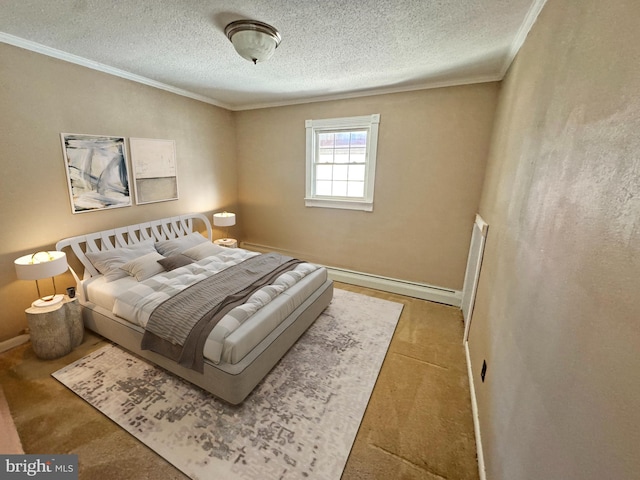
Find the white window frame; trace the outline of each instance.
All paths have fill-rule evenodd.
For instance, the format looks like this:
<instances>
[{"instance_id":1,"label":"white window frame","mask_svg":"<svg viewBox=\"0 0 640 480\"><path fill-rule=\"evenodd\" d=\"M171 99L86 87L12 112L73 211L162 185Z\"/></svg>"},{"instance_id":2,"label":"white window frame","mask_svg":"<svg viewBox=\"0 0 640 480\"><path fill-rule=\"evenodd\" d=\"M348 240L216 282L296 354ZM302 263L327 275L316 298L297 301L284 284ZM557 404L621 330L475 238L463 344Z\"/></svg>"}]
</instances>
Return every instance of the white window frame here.
<instances>
[{"instance_id":1,"label":"white window frame","mask_svg":"<svg viewBox=\"0 0 640 480\"><path fill-rule=\"evenodd\" d=\"M373 206L379 120L381 114L370 114L372 115L315 120L306 120L305 124L306 132L306 184L305 207L311 207L335 208L368 211L373 211ZM364 193L363 197L319 196L315 192L315 157L318 150L317 142L318 134L329 131L342 130L354 130L357 129L366 129L368 133L366 147Z\"/></svg>"}]
</instances>

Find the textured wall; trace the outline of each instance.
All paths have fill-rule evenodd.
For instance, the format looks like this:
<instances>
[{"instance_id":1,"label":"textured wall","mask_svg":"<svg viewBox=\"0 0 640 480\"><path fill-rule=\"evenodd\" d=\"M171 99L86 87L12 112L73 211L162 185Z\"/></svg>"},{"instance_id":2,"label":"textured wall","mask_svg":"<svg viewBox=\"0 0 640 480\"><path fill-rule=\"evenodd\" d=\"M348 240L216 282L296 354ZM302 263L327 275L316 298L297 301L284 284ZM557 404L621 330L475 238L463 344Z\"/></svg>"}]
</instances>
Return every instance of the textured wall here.
<instances>
[{"instance_id":1,"label":"textured wall","mask_svg":"<svg viewBox=\"0 0 640 480\"><path fill-rule=\"evenodd\" d=\"M640 376L640 99L640 43L637 31L640 3L622 0L549 0L503 83L480 211L490 226L469 341L488 476L492 480L558 479L569 480L638 478L640 434ZM478 375L484 358L488 363L486 382L482 384Z\"/></svg>"},{"instance_id":2,"label":"textured wall","mask_svg":"<svg viewBox=\"0 0 640 480\"><path fill-rule=\"evenodd\" d=\"M287 250L305 258L329 265L396 278L461 290L474 215L477 211L498 91L496 82L469 86L455 87L249 111L237 112L239 198L244 236L243 240ZM381 114L379 133L374 206L374 212L305 207L305 120L372 114Z\"/></svg>"},{"instance_id":3,"label":"textured wall","mask_svg":"<svg viewBox=\"0 0 640 480\"><path fill-rule=\"evenodd\" d=\"M0 178L0 302L3 307L0 316L0 341L17 335L27 325L24 311L37 296L35 282L16 280L13 262L18 256L44 249L52 249L56 241L65 237L193 211L204 212L235 206L237 186L233 114L219 108L0 43L0 126L1 136L0 163L2 167ZM60 139L60 132L168 139L176 140L180 200L72 215ZM74 284L72 278L68 275L57 279L59 288ZM52 288L49 279L42 282L43 294Z\"/></svg>"}]
</instances>

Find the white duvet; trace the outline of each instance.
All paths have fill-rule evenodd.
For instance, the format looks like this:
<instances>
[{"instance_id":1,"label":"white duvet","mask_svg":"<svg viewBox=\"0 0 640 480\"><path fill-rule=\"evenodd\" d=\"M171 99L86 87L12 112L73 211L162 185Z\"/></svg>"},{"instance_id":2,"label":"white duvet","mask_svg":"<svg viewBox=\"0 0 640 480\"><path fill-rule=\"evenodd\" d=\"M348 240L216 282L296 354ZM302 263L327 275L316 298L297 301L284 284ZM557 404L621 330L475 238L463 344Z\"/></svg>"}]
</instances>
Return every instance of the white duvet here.
<instances>
[{"instance_id":1,"label":"white duvet","mask_svg":"<svg viewBox=\"0 0 640 480\"><path fill-rule=\"evenodd\" d=\"M116 294L113 309L114 314L144 328L151 314L162 302L195 283L258 254L242 249L227 249L218 254L168 272L161 273L141 282L137 282L127 289ZM225 347L225 340L251 317L305 277L320 269L315 264L303 263L296 266L293 270L283 273L270 285L261 288L250 297L246 303L233 309L221 319L209 336L205 348L205 357L217 364L222 359L234 363L242 353L233 351L233 347L227 349L226 358L223 358ZM261 338L252 340L254 344L273 328L269 325L258 326L256 331L261 332ZM288 298L274 303L288 305L287 312L295 307ZM281 313L278 318L287 316Z\"/></svg>"}]
</instances>

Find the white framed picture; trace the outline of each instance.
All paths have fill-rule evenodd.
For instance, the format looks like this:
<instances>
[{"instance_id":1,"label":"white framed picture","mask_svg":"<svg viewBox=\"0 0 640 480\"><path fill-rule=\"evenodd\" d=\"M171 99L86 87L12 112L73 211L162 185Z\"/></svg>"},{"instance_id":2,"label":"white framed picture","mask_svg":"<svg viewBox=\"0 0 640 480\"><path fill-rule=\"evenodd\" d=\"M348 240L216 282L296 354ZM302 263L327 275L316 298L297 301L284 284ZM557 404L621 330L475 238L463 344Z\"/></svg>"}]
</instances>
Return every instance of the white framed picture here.
<instances>
[{"instance_id":1,"label":"white framed picture","mask_svg":"<svg viewBox=\"0 0 640 480\"><path fill-rule=\"evenodd\" d=\"M128 206L132 205L130 193L126 146L124 137L79 134L61 133L62 146L72 210L74 214Z\"/></svg>"},{"instance_id":2,"label":"white framed picture","mask_svg":"<svg viewBox=\"0 0 640 480\"><path fill-rule=\"evenodd\" d=\"M134 187L136 199L136 204L142 204L174 200L178 200L178 186L175 141L169 140L138 138L130 138L129 143L131 154Z\"/></svg>"}]
</instances>

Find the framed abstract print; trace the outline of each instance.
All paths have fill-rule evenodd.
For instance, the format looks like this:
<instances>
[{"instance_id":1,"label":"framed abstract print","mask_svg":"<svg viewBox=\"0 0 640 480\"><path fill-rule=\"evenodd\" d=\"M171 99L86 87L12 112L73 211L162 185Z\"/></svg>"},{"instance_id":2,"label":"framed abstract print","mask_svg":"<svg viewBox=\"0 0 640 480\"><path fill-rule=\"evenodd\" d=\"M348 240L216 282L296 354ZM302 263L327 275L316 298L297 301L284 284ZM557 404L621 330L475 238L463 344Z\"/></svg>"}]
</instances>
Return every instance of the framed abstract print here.
<instances>
[{"instance_id":1,"label":"framed abstract print","mask_svg":"<svg viewBox=\"0 0 640 480\"><path fill-rule=\"evenodd\" d=\"M114 208L132 206L130 191L125 137L61 133L62 146L72 210L74 214Z\"/></svg>"}]
</instances>

